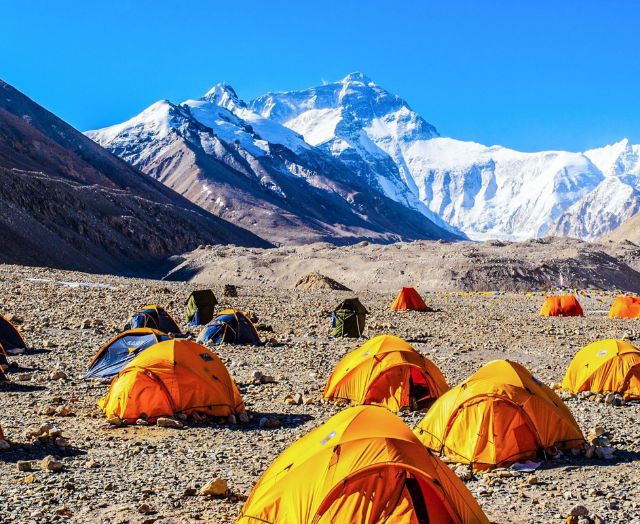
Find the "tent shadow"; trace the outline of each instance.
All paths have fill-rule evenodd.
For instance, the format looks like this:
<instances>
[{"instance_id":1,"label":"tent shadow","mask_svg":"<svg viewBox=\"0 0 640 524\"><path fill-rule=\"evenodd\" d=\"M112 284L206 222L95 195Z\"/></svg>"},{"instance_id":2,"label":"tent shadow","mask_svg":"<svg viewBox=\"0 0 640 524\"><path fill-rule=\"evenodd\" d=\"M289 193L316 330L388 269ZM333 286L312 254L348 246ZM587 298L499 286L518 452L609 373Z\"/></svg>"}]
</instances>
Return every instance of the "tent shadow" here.
<instances>
[{"instance_id":1,"label":"tent shadow","mask_svg":"<svg viewBox=\"0 0 640 524\"><path fill-rule=\"evenodd\" d=\"M315 418L313 416L306 414L299 414L264 412L250 412L253 418L249 423L236 426L237 429L244 431L252 430L253 431L271 431L283 428L293 428L301 426ZM281 424L275 427L260 427L260 421L265 418L268 420L277 419Z\"/></svg>"},{"instance_id":2,"label":"tent shadow","mask_svg":"<svg viewBox=\"0 0 640 524\"><path fill-rule=\"evenodd\" d=\"M0 392L29 392L42 391L48 389L44 386L40 385L26 384L18 383L10 381L0 381Z\"/></svg>"},{"instance_id":3,"label":"tent shadow","mask_svg":"<svg viewBox=\"0 0 640 524\"><path fill-rule=\"evenodd\" d=\"M30 373L28 372L42 371L42 368L33 367L35 368L28 367L24 367L20 365L16 362L15 361L10 363L8 369L6 370L9 375L12 373L18 373L25 372Z\"/></svg>"},{"instance_id":4,"label":"tent shadow","mask_svg":"<svg viewBox=\"0 0 640 524\"><path fill-rule=\"evenodd\" d=\"M28 460L33 461L40 460L49 455L52 455L60 459L62 458L73 457L87 454L84 450L72 446L62 447L56 446L52 444L32 443L17 443L11 441L11 448L5 451L0 452L0 463L15 463L20 460Z\"/></svg>"},{"instance_id":5,"label":"tent shadow","mask_svg":"<svg viewBox=\"0 0 640 524\"><path fill-rule=\"evenodd\" d=\"M588 459L584 456L576 457L572 457L567 460L562 460L556 461L552 460L541 463L540 469L551 470L564 468L568 467L573 468L580 468L588 466L593 467L615 466L640 461L640 452L616 448L614 458L608 460L595 458Z\"/></svg>"},{"instance_id":6,"label":"tent shadow","mask_svg":"<svg viewBox=\"0 0 640 524\"><path fill-rule=\"evenodd\" d=\"M48 349L40 348L28 348L23 351L23 352L15 354L9 353L9 358L14 358L26 355L28 356L46 354L52 352Z\"/></svg>"}]
</instances>

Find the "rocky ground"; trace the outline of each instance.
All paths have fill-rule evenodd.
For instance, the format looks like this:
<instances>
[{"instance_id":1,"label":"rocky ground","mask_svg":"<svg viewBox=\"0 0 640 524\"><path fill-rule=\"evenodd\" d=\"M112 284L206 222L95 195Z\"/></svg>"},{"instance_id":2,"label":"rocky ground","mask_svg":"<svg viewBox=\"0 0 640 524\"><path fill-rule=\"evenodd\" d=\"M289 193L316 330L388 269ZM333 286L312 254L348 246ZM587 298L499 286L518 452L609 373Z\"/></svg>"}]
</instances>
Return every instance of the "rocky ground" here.
<instances>
[{"instance_id":1,"label":"rocky ground","mask_svg":"<svg viewBox=\"0 0 640 524\"><path fill-rule=\"evenodd\" d=\"M420 290L464 290L471 291L500 290L511 291L538 290L545 286L561 285L580 288L619 289L640 293L640 246L627 241L592 243L570 238L549 237L521 242L498 241L472 242L421 241L383 245L364 242L349 246L338 246L326 243L282 247L275 249L255 249L232 246L204 246L175 259L176 267L169 273L168 278L201 282L222 281L245 286L269 286L293 288L300 279L311 272L317 272L332 278L351 289L392 292L403 286L419 286Z\"/></svg>"},{"instance_id":2,"label":"rocky ground","mask_svg":"<svg viewBox=\"0 0 640 524\"><path fill-rule=\"evenodd\" d=\"M233 522L247 493L274 457L296 439L337 412L338 407L319 401L325 381L337 361L358 342L328 338L330 309L349 293L331 290L285 290L264 286L240 287L238 297L223 300L224 304L250 310L275 333L262 333L283 343L277 347L220 347L216 349L240 387L253 420L247 425L189 424L182 430L156 427L110 428L98 411L95 401L106 392L107 385L84 382L83 373L91 357L122 325L130 312L147 303L159 303L181 319L184 300L196 284L129 279L14 266L0 266L1 313L15 315L32 351L11 358L10 382L0 386L0 422L12 447L0 453L0 522ZM403 337L439 365L452 386L489 360L506 357L521 362L547 383L559 382L574 352L596 338L621 337L640 343L640 323L607 319L608 300L584 299L585 318L543 319L537 315L542 296L436 293L425 296L434 313L393 313L388 309L394 295L389 292L360 292L360 298L370 311L366 336L389 333ZM563 523L568 513L579 504L606 522L640 522L640 488L638 481L640 450L640 404L615 406L572 398L567 402L586 435L598 423L608 431L616 451L612 460L568 456L548 462L533 474L503 472L477 476L466 482L493 523ZM48 422L57 427L68 442L65 448L27 436L28 432ZM228 481L230 496L218 499L198 494L200 489L216 476ZM284 398L300 392L312 400L310 404L290 405ZM252 384L255 371L275 377L274 383ZM58 473L41 469L40 461L51 454L62 463L49 459L48 467L63 467ZM408 425L416 424L421 414L403 415ZM224 280L211 285L220 299ZM19 471L31 465L22 461L34 461L31 471Z\"/></svg>"}]
</instances>

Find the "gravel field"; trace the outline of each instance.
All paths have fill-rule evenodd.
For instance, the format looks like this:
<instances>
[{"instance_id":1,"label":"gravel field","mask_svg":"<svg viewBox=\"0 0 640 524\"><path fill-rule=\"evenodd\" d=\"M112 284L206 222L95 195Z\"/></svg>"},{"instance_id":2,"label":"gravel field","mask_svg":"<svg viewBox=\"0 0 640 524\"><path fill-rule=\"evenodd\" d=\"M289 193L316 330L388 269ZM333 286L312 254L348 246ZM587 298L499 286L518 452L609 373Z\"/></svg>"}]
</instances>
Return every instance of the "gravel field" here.
<instances>
[{"instance_id":1,"label":"gravel field","mask_svg":"<svg viewBox=\"0 0 640 524\"><path fill-rule=\"evenodd\" d=\"M122 327L130 312L150 302L162 305L182 321L186 296L200 284L132 279L6 265L0 267L1 313L14 315L31 351L11 358L10 382L0 385L0 422L12 448L0 452L0 522L233 522L251 488L269 463L292 442L336 413L339 407L320 401L322 389L336 361L362 341L330 339L328 335L330 310L349 292L240 287L238 298L222 297L223 281L210 284L223 306L233 306L251 312L275 331L261 336L276 339L282 345L262 347L222 346L215 349L238 383L252 418L248 424L188 423L183 430L155 427L110 428L95 405L109 385L83 381L84 370L95 352ZM424 299L436 311L423 313L394 313L389 310L393 293L363 292L357 294L370 312L366 337L387 333L403 337L440 367L450 385L455 385L483 364L498 357L520 362L548 384L560 381L575 351L598 338L624 338L640 343L640 323L605 318L610 302L582 298L585 318L545 319L537 315L543 299L538 295L427 294ZM614 460L566 456L546 463L533 474L496 472L465 481L493 523L561 523L575 506L581 505L604 522L640 523L640 403L617 407L582 399L567 400L585 435L597 424L606 427L616 451ZM66 447L34 441L26 433L50 421L69 439ZM35 463L31 471L19 471L17 461L38 461L51 454L62 460L62 472L48 472ZM200 488L217 476L227 480L231 494L219 500L199 493ZM313 401L304 405L288 405L284 397L300 392ZM252 384L255 370L274 377L275 383ZM402 415L411 427L419 421L420 412ZM277 427L261 428L259 420L267 418Z\"/></svg>"}]
</instances>

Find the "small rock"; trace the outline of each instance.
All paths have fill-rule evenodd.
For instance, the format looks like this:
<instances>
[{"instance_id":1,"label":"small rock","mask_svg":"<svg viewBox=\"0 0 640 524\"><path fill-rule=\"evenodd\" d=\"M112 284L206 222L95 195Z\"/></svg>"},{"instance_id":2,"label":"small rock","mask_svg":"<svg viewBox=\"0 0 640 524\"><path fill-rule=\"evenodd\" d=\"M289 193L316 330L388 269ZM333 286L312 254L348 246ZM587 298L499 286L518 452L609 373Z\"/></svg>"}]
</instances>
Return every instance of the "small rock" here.
<instances>
[{"instance_id":1,"label":"small rock","mask_svg":"<svg viewBox=\"0 0 640 524\"><path fill-rule=\"evenodd\" d=\"M579 517L582 516L588 516L589 512L587 508L581 505L577 505L570 511L569 516Z\"/></svg>"},{"instance_id":2,"label":"small rock","mask_svg":"<svg viewBox=\"0 0 640 524\"><path fill-rule=\"evenodd\" d=\"M113 426L117 427L122 426L123 422L120 418L116 416L117 417L112 417L107 419L107 423Z\"/></svg>"},{"instance_id":3,"label":"small rock","mask_svg":"<svg viewBox=\"0 0 640 524\"><path fill-rule=\"evenodd\" d=\"M226 480L221 478L215 478L215 479L206 484L199 492L204 495L221 496L226 496L228 493L228 484Z\"/></svg>"},{"instance_id":4,"label":"small rock","mask_svg":"<svg viewBox=\"0 0 640 524\"><path fill-rule=\"evenodd\" d=\"M181 422L172 418L166 417L159 417L156 422L157 426L169 428L182 429L185 425Z\"/></svg>"},{"instance_id":5,"label":"small rock","mask_svg":"<svg viewBox=\"0 0 640 524\"><path fill-rule=\"evenodd\" d=\"M473 475L470 467L465 465L458 465L454 471L454 472L461 480L466 481L473 479Z\"/></svg>"},{"instance_id":6,"label":"small rock","mask_svg":"<svg viewBox=\"0 0 640 524\"><path fill-rule=\"evenodd\" d=\"M609 393L604 397L604 401L606 405L620 406L622 405L624 401L620 395L616 393Z\"/></svg>"},{"instance_id":7,"label":"small rock","mask_svg":"<svg viewBox=\"0 0 640 524\"><path fill-rule=\"evenodd\" d=\"M262 417L259 422L259 426L262 428L276 428L281 426L282 425L281 421L277 418L273 417L273 418Z\"/></svg>"},{"instance_id":8,"label":"small rock","mask_svg":"<svg viewBox=\"0 0 640 524\"><path fill-rule=\"evenodd\" d=\"M32 462L27 460L18 460L16 463L17 470L20 471L25 472L32 471Z\"/></svg>"},{"instance_id":9,"label":"small rock","mask_svg":"<svg viewBox=\"0 0 640 524\"><path fill-rule=\"evenodd\" d=\"M72 516L73 512L66 506L61 506L55 510L56 515L62 516L67 518Z\"/></svg>"},{"instance_id":10,"label":"small rock","mask_svg":"<svg viewBox=\"0 0 640 524\"><path fill-rule=\"evenodd\" d=\"M54 456L50 455L42 459L40 463L42 469L53 472L59 472L63 469L63 465L61 461L57 460Z\"/></svg>"},{"instance_id":11,"label":"small rock","mask_svg":"<svg viewBox=\"0 0 640 524\"><path fill-rule=\"evenodd\" d=\"M81 322L80 327L82 329L87 329L91 327L91 320L89 319L85 319Z\"/></svg>"},{"instance_id":12,"label":"small rock","mask_svg":"<svg viewBox=\"0 0 640 524\"><path fill-rule=\"evenodd\" d=\"M3 439L0 439L0 451L5 451L9 449L11 447L8 441Z\"/></svg>"},{"instance_id":13,"label":"small rock","mask_svg":"<svg viewBox=\"0 0 640 524\"><path fill-rule=\"evenodd\" d=\"M90 469L95 469L100 467L100 463L98 461L94 460L90 460L86 462L86 467Z\"/></svg>"},{"instance_id":14,"label":"small rock","mask_svg":"<svg viewBox=\"0 0 640 524\"><path fill-rule=\"evenodd\" d=\"M530 485L535 485L539 483L539 480L537 476L533 475L532 474L529 478L528 476L527 483Z\"/></svg>"},{"instance_id":15,"label":"small rock","mask_svg":"<svg viewBox=\"0 0 640 524\"><path fill-rule=\"evenodd\" d=\"M250 421L248 413L246 411L244 412L239 413L238 418L239 423L244 424L248 423Z\"/></svg>"},{"instance_id":16,"label":"small rock","mask_svg":"<svg viewBox=\"0 0 640 524\"><path fill-rule=\"evenodd\" d=\"M614 459L614 454L615 450L611 447L607 446L597 446L595 449L595 453L598 458L606 460L610 460Z\"/></svg>"},{"instance_id":17,"label":"small rock","mask_svg":"<svg viewBox=\"0 0 640 524\"><path fill-rule=\"evenodd\" d=\"M236 414L229 414L227 418L227 423L231 425L236 425L237 423L237 419L235 415Z\"/></svg>"},{"instance_id":18,"label":"small rock","mask_svg":"<svg viewBox=\"0 0 640 524\"><path fill-rule=\"evenodd\" d=\"M64 417L72 416L73 414L71 410L68 406L60 406L55 412L56 415Z\"/></svg>"},{"instance_id":19,"label":"small rock","mask_svg":"<svg viewBox=\"0 0 640 524\"><path fill-rule=\"evenodd\" d=\"M67 380L68 377L66 373L62 370L58 369L59 370L55 370L50 374L49 379L53 381L54 380Z\"/></svg>"},{"instance_id":20,"label":"small rock","mask_svg":"<svg viewBox=\"0 0 640 524\"><path fill-rule=\"evenodd\" d=\"M153 513L153 511L151 507L148 504L144 503L137 508L138 513L144 514L146 514L144 515Z\"/></svg>"},{"instance_id":21,"label":"small rock","mask_svg":"<svg viewBox=\"0 0 640 524\"><path fill-rule=\"evenodd\" d=\"M236 297L238 296L237 291L237 287L234 285L229 284L225 284L223 292L223 296L230 297Z\"/></svg>"},{"instance_id":22,"label":"small rock","mask_svg":"<svg viewBox=\"0 0 640 524\"><path fill-rule=\"evenodd\" d=\"M65 447L69 445L69 440L63 437L56 437L54 441L54 444L59 447Z\"/></svg>"}]
</instances>

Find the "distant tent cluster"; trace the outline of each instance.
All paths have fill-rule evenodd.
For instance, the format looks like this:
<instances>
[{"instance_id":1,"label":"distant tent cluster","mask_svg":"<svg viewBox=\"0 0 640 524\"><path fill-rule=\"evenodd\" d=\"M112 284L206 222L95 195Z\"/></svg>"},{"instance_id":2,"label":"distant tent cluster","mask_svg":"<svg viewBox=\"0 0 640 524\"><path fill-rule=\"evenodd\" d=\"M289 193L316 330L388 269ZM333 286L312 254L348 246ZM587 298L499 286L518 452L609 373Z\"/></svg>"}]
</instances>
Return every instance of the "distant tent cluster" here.
<instances>
[{"instance_id":1,"label":"distant tent cluster","mask_svg":"<svg viewBox=\"0 0 640 524\"><path fill-rule=\"evenodd\" d=\"M566 295L548 295L546 298L540 311L540 316L551 317L557 316L568 317L580 317L585 315L583 309L575 295L564 294ZM624 319L640 319L640 297L630 296L619 296L614 299L608 314L609 318Z\"/></svg>"},{"instance_id":2,"label":"distant tent cluster","mask_svg":"<svg viewBox=\"0 0 640 524\"><path fill-rule=\"evenodd\" d=\"M366 318L368 311L358 298L350 298L344 300L338 304L332 313L331 322L331 335L334 337L341 337L358 338L362 336L365 330ZM396 311L428 311L429 309L424 301L414 288L406 288L401 289L391 306L391 310Z\"/></svg>"},{"instance_id":3,"label":"distant tent cluster","mask_svg":"<svg viewBox=\"0 0 640 524\"><path fill-rule=\"evenodd\" d=\"M130 423L140 420L154 422L158 417L197 414L223 417L244 412L245 408L239 390L218 355L202 344L261 344L257 331L248 316L239 310L227 309L215 315L216 298L211 290L201 290L192 292L185 303L187 325L204 325L197 342L186 340L179 325L165 309L157 305L148 305L133 313L126 322L124 330L106 343L97 353L88 368L85 378L113 379L108 392L98 403L106 418L113 418Z\"/></svg>"},{"instance_id":4,"label":"distant tent cluster","mask_svg":"<svg viewBox=\"0 0 640 524\"><path fill-rule=\"evenodd\" d=\"M248 496L237 522L241 524L288 522L387 522L412 524L445 523L488 524L488 520L471 493L440 457L484 471L534 459L554 457L559 451L583 448L587 443L573 415L558 395L521 365L509 360L493 360L451 389L439 367L401 338L387 334L374 337L344 355L336 364L325 385L323 399L352 404L289 446L265 471ZM107 392L97 403L107 419L130 424L152 423L163 417L182 417L197 414L223 418L246 412L240 390L219 356L204 344L262 344L249 314L236 309L224 309L216 314L217 299L211 290L193 291L186 302L186 324L203 327L196 341L188 340L173 317L159 305L148 305L130 315L122 332L110 339L97 353L87 369L86 378L113 379ZM605 339L586 346L573 357L561 386L571 392L616 393L627 399L640 399L640 350L624 340ZM363 336L368 310L356 297L342 300L332 312L332 336L357 338ZM539 314L545 316L583 316L583 311L575 295L548 296ZM0 364L5 363L7 351L26 346L16 327L0 316ZM391 311L428 311L427 304L413 288L402 288L391 306ZM608 316L614 318L640 318L640 298L617 297ZM427 411L412 431L395 413L407 410Z\"/></svg>"}]
</instances>

